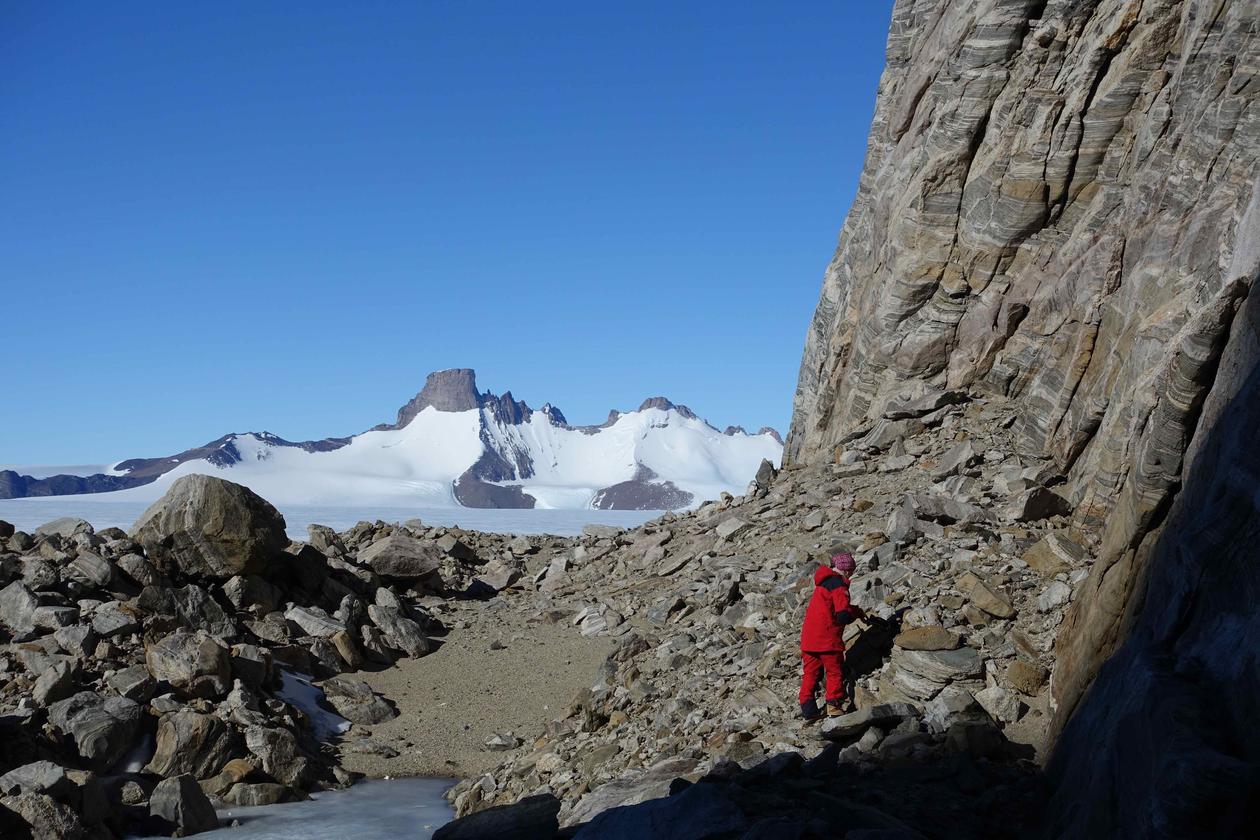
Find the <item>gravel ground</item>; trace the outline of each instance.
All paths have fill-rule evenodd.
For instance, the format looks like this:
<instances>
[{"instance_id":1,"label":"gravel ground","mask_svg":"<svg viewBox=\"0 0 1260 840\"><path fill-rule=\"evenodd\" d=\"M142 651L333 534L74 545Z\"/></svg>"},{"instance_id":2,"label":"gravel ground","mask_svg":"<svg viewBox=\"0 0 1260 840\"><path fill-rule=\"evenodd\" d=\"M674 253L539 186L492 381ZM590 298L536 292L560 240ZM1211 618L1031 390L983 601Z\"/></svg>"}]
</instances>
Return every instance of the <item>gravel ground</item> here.
<instances>
[{"instance_id":1,"label":"gravel ground","mask_svg":"<svg viewBox=\"0 0 1260 840\"><path fill-rule=\"evenodd\" d=\"M468 777L492 768L502 760L503 754L486 749L485 742L492 734L511 732L529 741L583 688L589 687L614 643L609 637L582 638L569 623L550 625L527 619L521 606L496 601L454 603L441 619L452 629L439 650L419 659L404 659L388 670L355 674L396 705L400 716L374 727L355 727L343 741L343 766L371 777L427 776ZM354 741L366 734L372 742L397 750L397 757L358 751Z\"/></svg>"}]
</instances>

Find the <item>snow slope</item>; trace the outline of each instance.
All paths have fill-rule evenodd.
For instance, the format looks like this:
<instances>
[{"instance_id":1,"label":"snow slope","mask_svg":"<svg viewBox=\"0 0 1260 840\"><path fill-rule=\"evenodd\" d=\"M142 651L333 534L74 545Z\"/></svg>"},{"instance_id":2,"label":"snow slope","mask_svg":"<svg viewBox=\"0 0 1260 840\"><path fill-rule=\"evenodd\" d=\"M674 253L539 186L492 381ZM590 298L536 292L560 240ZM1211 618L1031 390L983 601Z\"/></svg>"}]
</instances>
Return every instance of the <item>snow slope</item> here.
<instances>
[{"instance_id":1,"label":"snow slope","mask_svg":"<svg viewBox=\"0 0 1260 840\"><path fill-rule=\"evenodd\" d=\"M129 463L151 471L155 462L166 471L147 484L91 495L102 501L152 501L162 496L173 481L188 474L212 474L247 486L275 504L286 505L472 506L576 509L600 506L649 508L690 506L716 497L724 491L742 492L764 458L778 464L783 446L772 430L753 435L737 430L720 432L685 408L658 397L648 401L637 411L615 414L601 427L573 427L550 405L537 412L505 395L477 394L470 369L433 373L425 389L399 412L399 421L351 437L296 444L266 433L235 434L172 458L117 463L109 473L126 476ZM503 494L496 488L520 488Z\"/></svg>"}]
</instances>

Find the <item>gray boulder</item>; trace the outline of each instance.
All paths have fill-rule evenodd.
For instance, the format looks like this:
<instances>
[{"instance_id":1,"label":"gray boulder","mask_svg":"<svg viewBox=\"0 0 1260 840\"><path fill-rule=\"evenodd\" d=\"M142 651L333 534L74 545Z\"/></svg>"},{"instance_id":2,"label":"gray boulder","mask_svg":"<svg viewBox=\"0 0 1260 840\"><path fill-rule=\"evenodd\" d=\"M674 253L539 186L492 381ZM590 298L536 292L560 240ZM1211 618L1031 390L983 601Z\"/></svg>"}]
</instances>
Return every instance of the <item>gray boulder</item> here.
<instances>
[{"instance_id":1,"label":"gray boulder","mask_svg":"<svg viewBox=\"0 0 1260 840\"><path fill-rule=\"evenodd\" d=\"M397 532L373 543L358 553L359 562L369 567L383 579L416 585L435 590L441 588L442 582L439 574L442 552L434 545Z\"/></svg>"},{"instance_id":2,"label":"gray boulder","mask_svg":"<svg viewBox=\"0 0 1260 840\"><path fill-rule=\"evenodd\" d=\"M20 793L35 793L47 795L57 799L62 799L69 796L74 786L73 782L67 778L65 769L51 761L41 760L18 767L0 776L0 795L8 796Z\"/></svg>"},{"instance_id":3,"label":"gray boulder","mask_svg":"<svg viewBox=\"0 0 1260 840\"><path fill-rule=\"evenodd\" d=\"M374 725L397 717L398 713L385 699L375 694L367 683L345 676L336 676L325 681L322 686L326 697L338 714L355 724Z\"/></svg>"},{"instance_id":4,"label":"gray boulder","mask_svg":"<svg viewBox=\"0 0 1260 840\"><path fill-rule=\"evenodd\" d=\"M146 647L145 658L149 673L157 680L166 681L177 690L189 695L210 698L222 697L231 687L229 650L204 631L191 632L181 629Z\"/></svg>"},{"instance_id":5,"label":"gray boulder","mask_svg":"<svg viewBox=\"0 0 1260 840\"><path fill-rule=\"evenodd\" d=\"M369 619L380 630L389 646L412 657L424 656L432 651L432 643L423 633L418 623L405 616L400 608L374 605L369 605L367 609Z\"/></svg>"},{"instance_id":6,"label":"gray boulder","mask_svg":"<svg viewBox=\"0 0 1260 840\"><path fill-rule=\"evenodd\" d=\"M184 709L162 715L157 728L155 753L144 771L165 777L187 773L198 779L208 778L217 774L232 757L237 741L229 736L229 731L223 722L213 716Z\"/></svg>"},{"instance_id":7,"label":"gray boulder","mask_svg":"<svg viewBox=\"0 0 1260 840\"><path fill-rule=\"evenodd\" d=\"M860 735L871 727L890 728L906 720L912 720L918 718L918 711L909 703L888 703L865 708L851 713L826 719L820 729L820 737L830 740L844 740Z\"/></svg>"},{"instance_id":8,"label":"gray boulder","mask_svg":"<svg viewBox=\"0 0 1260 840\"><path fill-rule=\"evenodd\" d=\"M77 534L90 534L94 532L93 528L90 523L82 519L73 517L61 517L37 527L34 533L37 537L55 536L69 538Z\"/></svg>"},{"instance_id":9,"label":"gray boulder","mask_svg":"<svg viewBox=\"0 0 1260 840\"><path fill-rule=\"evenodd\" d=\"M214 579L225 580L239 574L256 574L264 572L272 558L288 545L284 519L272 505L247 488L224 480L202 475L189 475L176 480L164 496L143 513L128 535L144 547L149 558L167 571Z\"/></svg>"},{"instance_id":10,"label":"gray boulder","mask_svg":"<svg viewBox=\"0 0 1260 840\"><path fill-rule=\"evenodd\" d=\"M0 807L14 814L24 825L25 832L33 840L84 840L90 836L82 821L73 809L45 795L37 793L21 793L0 798ZM0 826L5 826L6 821L0 821Z\"/></svg>"},{"instance_id":11,"label":"gray boulder","mask_svg":"<svg viewBox=\"0 0 1260 840\"><path fill-rule=\"evenodd\" d=\"M80 756L96 770L107 771L121 759L131 747L142 718L142 708L133 701L120 697L107 697L91 691L84 691L51 705L49 709L49 723L73 740Z\"/></svg>"},{"instance_id":12,"label":"gray boulder","mask_svg":"<svg viewBox=\"0 0 1260 840\"><path fill-rule=\"evenodd\" d=\"M219 822L213 806L194 778L188 775L181 775L160 781L151 794L149 806L151 815L162 819L178 827L182 837L218 828Z\"/></svg>"}]
</instances>

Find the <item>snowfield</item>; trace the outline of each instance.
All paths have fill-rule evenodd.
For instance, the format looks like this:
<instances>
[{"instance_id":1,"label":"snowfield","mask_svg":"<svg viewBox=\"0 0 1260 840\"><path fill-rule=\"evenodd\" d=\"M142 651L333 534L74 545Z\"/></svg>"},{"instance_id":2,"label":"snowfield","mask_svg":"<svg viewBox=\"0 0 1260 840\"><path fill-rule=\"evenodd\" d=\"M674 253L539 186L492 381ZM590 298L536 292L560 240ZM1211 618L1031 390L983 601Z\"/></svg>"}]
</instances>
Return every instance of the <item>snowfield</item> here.
<instances>
[{"instance_id":1,"label":"snowfield","mask_svg":"<svg viewBox=\"0 0 1260 840\"><path fill-rule=\"evenodd\" d=\"M684 409L650 407L618 415L603 427L571 427L544 411L532 411L520 422L504 422L489 405L463 411L443 411L428 405L401 428L371 430L330 451L312 451L266 434L247 433L229 436L212 461L205 457L185 461L148 484L114 492L90 494L91 501L140 503L158 500L175 480L188 474L208 474L243 484L278 506L366 506L439 508L460 506L453 489L457 480L480 480L474 466L488 458L501 466L490 484L518 487L534 498L537 509L588 509L602 489L637 479L650 487L668 482L690 496L693 506L726 492L741 493L764 458L779 464L783 447L774 434L722 433ZM39 473L68 472L81 468L44 467ZM30 475L30 468L15 468Z\"/></svg>"}]
</instances>

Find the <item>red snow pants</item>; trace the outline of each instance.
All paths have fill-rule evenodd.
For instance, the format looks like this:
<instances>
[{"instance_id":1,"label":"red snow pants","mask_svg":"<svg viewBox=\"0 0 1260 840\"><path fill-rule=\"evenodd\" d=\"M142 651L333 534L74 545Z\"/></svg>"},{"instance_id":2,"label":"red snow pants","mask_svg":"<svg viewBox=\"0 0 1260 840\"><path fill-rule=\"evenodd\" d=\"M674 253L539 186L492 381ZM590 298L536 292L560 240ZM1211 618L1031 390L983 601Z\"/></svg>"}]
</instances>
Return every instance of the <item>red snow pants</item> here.
<instances>
[{"instance_id":1,"label":"red snow pants","mask_svg":"<svg viewBox=\"0 0 1260 840\"><path fill-rule=\"evenodd\" d=\"M825 671L825 697L828 702L842 703L844 696L842 673L842 665L845 651L837 651L815 652L802 651L803 671L799 702L803 704L813 699L818 685Z\"/></svg>"}]
</instances>

